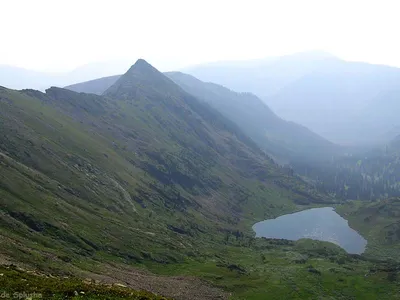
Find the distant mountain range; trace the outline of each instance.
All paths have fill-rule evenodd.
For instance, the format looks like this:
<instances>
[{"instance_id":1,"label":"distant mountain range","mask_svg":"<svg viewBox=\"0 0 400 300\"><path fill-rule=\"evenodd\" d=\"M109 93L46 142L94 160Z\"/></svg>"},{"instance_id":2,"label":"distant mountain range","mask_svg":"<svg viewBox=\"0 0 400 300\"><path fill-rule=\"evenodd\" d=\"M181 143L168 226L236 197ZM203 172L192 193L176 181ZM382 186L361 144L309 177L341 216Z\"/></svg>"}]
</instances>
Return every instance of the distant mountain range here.
<instances>
[{"instance_id":1,"label":"distant mountain range","mask_svg":"<svg viewBox=\"0 0 400 300\"><path fill-rule=\"evenodd\" d=\"M52 86L58 86L60 87L105 76L109 76L113 74L120 74L124 72L130 64L130 62L124 61L115 61L95 63L86 64L70 72L46 72L34 71L12 66L4 65L0 65L0 86L2 86L13 89L35 89L43 91Z\"/></svg>"},{"instance_id":2,"label":"distant mountain range","mask_svg":"<svg viewBox=\"0 0 400 300\"><path fill-rule=\"evenodd\" d=\"M323 60L337 59L329 53L315 51L311 51L280 57L269 57L264 59L260 59L245 61L237 61L217 62L198 65L182 69L182 72L190 74L203 81L217 83L239 92L252 92L263 99L275 94L290 83L295 81L317 68Z\"/></svg>"},{"instance_id":3,"label":"distant mountain range","mask_svg":"<svg viewBox=\"0 0 400 300\"><path fill-rule=\"evenodd\" d=\"M101 95L119 79L122 75L114 75L116 76L111 76L94 79L88 81L76 83L71 85L65 86L66 89L71 90L76 92L93 93L99 95Z\"/></svg>"},{"instance_id":4,"label":"distant mountain range","mask_svg":"<svg viewBox=\"0 0 400 300\"><path fill-rule=\"evenodd\" d=\"M262 148L270 153L279 161L286 160L290 161L306 157L321 158L329 157L339 151L339 147L311 131L305 127L293 122L286 121L277 116L263 101L253 94L249 93L237 93L217 84L211 83L205 83L190 75L178 72L170 72L165 74L185 90L208 103L237 124L250 137Z\"/></svg>"},{"instance_id":5,"label":"distant mountain range","mask_svg":"<svg viewBox=\"0 0 400 300\"><path fill-rule=\"evenodd\" d=\"M260 97L282 118L301 124L333 142L348 145L385 143L400 133L400 120L395 114L399 107L400 101L400 69L386 66L355 62L347 62L324 52L307 52L272 59L256 61L209 64L188 68L184 71L204 81L214 82L240 92L252 92Z\"/></svg>"}]
</instances>

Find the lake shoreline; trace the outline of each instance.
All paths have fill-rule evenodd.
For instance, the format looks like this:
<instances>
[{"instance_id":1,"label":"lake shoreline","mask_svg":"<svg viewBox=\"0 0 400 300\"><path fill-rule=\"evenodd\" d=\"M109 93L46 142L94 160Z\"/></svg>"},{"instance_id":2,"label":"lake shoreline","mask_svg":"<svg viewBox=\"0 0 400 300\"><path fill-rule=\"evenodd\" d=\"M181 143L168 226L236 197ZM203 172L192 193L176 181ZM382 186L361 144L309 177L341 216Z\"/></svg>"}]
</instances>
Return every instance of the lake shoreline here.
<instances>
[{"instance_id":1,"label":"lake shoreline","mask_svg":"<svg viewBox=\"0 0 400 300\"><path fill-rule=\"evenodd\" d=\"M364 253L368 241L355 230L349 227L348 221L338 214L334 207L317 207L286 214L273 219L269 219L256 223L251 227L258 237L285 239L295 241L305 238L333 243L344 249L347 253L354 254L360 254Z\"/></svg>"}]
</instances>

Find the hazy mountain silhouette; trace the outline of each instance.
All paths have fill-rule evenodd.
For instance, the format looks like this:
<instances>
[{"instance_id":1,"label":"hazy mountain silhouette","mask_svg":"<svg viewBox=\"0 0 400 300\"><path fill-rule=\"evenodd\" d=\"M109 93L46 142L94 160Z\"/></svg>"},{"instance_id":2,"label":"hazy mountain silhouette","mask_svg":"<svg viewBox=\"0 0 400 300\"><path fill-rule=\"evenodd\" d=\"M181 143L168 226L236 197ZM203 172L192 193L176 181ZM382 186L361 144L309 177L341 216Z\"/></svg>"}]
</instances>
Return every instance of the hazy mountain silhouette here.
<instances>
[{"instance_id":1,"label":"hazy mountain silhouette","mask_svg":"<svg viewBox=\"0 0 400 300\"><path fill-rule=\"evenodd\" d=\"M120 74L125 71L130 64L130 61L119 60L117 61L110 61L94 63L90 63L79 67L69 72L44 72L29 70L12 66L4 65L0 65L0 86L2 86L13 89L28 89L26 88L41 90L43 91L52 86L63 86L70 85L75 83L116 74Z\"/></svg>"},{"instance_id":2,"label":"hazy mountain silhouette","mask_svg":"<svg viewBox=\"0 0 400 300\"><path fill-rule=\"evenodd\" d=\"M344 61L325 53L311 52L284 56L264 63L254 64L254 61L226 64L213 64L197 66L184 70L204 81L211 81L225 86L233 90L252 92L260 97L282 118L302 124L331 141L344 144L367 144L384 142L400 132L396 129L400 126L400 121L387 118L383 110L389 113L397 110L396 102L389 99L396 99L400 81L400 69L381 65Z\"/></svg>"},{"instance_id":3,"label":"hazy mountain silhouette","mask_svg":"<svg viewBox=\"0 0 400 300\"><path fill-rule=\"evenodd\" d=\"M211 83L205 83L190 75L178 72L168 72L167 75L185 90L208 103L218 110L241 127L243 131L269 153L271 153L275 158L287 160L299 159L301 157L316 158L327 157L339 149L338 147L314 133L305 127L292 122L286 121L277 116L263 101L253 94L249 93L237 93L217 84Z\"/></svg>"},{"instance_id":4,"label":"hazy mountain silhouette","mask_svg":"<svg viewBox=\"0 0 400 300\"><path fill-rule=\"evenodd\" d=\"M324 63L338 60L337 58L328 53L319 51L314 51L310 52L303 52L285 56L245 61L239 61L217 62L189 67L182 70L182 72L190 74L203 81L217 83L239 92L251 92L263 98L274 94L290 83L293 82L312 71Z\"/></svg>"}]
</instances>

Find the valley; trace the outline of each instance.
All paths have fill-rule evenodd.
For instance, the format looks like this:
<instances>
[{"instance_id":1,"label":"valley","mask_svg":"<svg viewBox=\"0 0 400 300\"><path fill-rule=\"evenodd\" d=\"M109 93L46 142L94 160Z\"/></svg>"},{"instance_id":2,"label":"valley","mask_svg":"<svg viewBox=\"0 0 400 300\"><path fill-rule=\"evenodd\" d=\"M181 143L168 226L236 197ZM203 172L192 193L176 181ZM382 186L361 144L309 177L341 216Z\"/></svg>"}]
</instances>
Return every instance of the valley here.
<instances>
[{"instance_id":1,"label":"valley","mask_svg":"<svg viewBox=\"0 0 400 300\"><path fill-rule=\"evenodd\" d=\"M398 117L400 93L400 45L397 41L400 4L395 1L218 1L150 0L146 1L14 0L1 2L0 87L0 299L113 300L400 300L400 121Z\"/></svg>"},{"instance_id":2,"label":"valley","mask_svg":"<svg viewBox=\"0 0 400 300\"><path fill-rule=\"evenodd\" d=\"M280 118L253 93L238 93L213 83L207 83L182 73L162 73L141 58L124 75L100 79L65 88L50 87L45 92L30 89L13 90L1 86L0 90L0 278L9 293L24 289L32 293L37 291L58 300L64 297L86 297L87 299L398 299L397 273L400 269L398 253L396 164L397 165L396 139L384 154L375 151L367 160L363 152L349 156L343 154L348 149L329 141L303 126ZM262 239L252 228L258 222L330 206L367 240L366 253L350 254L333 243L300 237L295 239L280 236ZM357 155L364 155L362 164ZM29 282L29 289L20 282ZM383 185L381 192L376 186Z\"/></svg>"}]
</instances>

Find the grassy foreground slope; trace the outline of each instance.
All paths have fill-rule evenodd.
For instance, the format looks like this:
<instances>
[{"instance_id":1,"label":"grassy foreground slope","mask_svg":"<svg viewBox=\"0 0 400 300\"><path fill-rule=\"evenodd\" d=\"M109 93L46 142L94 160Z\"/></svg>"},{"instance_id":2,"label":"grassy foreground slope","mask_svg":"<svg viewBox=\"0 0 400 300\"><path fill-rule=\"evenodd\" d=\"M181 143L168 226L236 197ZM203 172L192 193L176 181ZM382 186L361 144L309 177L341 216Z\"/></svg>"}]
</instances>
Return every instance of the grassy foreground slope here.
<instances>
[{"instance_id":1,"label":"grassy foreground slope","mask_svg":"<svg viewBox=\"0 0 400 300\"><path fill-rule=\"evenodd\" d=\"M331 203L332 199L320 194L286 170L278 166L234 125L211 108L184 91L144 61L140 60L102 96L83 94L53 87L44 93L32 90L16 91L0 88L0 257L56 274L99 277L178 299L226 299L231 292L234 299L284 299L288 297L302 299L325 297L374 299L378 294L393 300L397 285L388 280L389 272L382 261L378 263L347 255L329 244L306 241L293 242L255 239L251 231L252 222L315 205ZM206 281L194 280L190 276L199 277ZM371 276L363 276L376 269Z\"/></svg>"},{"instance_id":2,"label":"grassy foreground slope","mask_svg":"<svg viewBox=\"0 0 400 300\"><path fill-rule=\"evenodd\" d=\"M83 281L76 278L51 276L33 271L29 271L13 266L0 266L0 285L1 289L0 294L1 298L28 299L84 299L97 300L104 299L117 300L121 299L144 300L167 300L167 298L144 291L136 291L128 288L121 284L103 284L90 280Z\"/></svg>"}]
</instances>

